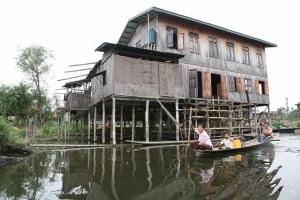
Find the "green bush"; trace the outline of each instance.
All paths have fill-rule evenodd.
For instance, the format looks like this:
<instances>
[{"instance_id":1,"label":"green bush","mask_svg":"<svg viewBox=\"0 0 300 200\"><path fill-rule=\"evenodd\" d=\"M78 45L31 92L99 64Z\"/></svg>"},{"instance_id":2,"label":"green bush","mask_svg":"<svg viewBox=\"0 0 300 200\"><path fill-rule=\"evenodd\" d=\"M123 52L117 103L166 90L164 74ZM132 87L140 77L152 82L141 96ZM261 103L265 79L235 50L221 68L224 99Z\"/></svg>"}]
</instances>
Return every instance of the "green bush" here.
<instances>
[{"instance_id":1,"label":"green bush","mask_svg":"<svg viewBox=\"0 0 300 200\"><path fill-rule=\"evenodd\" d=\"M280 121L275 121L271 123L271 126L274 127L279 128L284 126L284 123Z\"/></svg>"},{"instance_id":2,"label":"green bush","mask_svg":"<svg viewBox=\"0 0 300 200\"><path fill-rule=\"evenodd\" d=\"M24 141L25 136L24 138L20 133L21 132L18 128L14 127L2 117L0 117L0 144L24 144L25 140Z\"/></svg>"}]
</instances>

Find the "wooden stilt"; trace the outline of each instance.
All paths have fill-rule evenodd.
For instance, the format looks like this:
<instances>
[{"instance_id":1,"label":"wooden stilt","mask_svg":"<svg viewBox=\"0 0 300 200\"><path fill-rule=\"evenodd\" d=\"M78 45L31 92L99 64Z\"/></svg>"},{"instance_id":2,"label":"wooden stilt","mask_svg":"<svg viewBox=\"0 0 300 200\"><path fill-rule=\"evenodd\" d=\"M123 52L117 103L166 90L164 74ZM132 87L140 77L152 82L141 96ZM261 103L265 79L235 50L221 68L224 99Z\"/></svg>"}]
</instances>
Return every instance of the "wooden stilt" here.
<instances>
[{"instance_id":1,"label":"wooden stilt","mask_svg":"<svg viewBox=\"0 0 300 200\"><path fill-rule=\"evenodd\" d=\"M90 141L90 136L91 128L90 126L91 122L91 112L89 109L88 114L88 141Z\"/></svg>"},{"instance_id":2,"label":"wooden stilt","mask_svg":"<svg viewBox=\"0 0 300 200\"><path fill-rule=\"evenodd\" d=\"M132 108L132 133L131 140L134 141L135 135L135 105L133 105Z\"/></svg>"},{"instance_id":3,"label":"wooden stilt","mask_svg":"<svg viewBox=\"0 0 300 200\"><path fill-rule=\"evenodd\" d=\"M102 143L105 143L105 130L106 126L105 119L105 103L103 100L102 105Z\"/></svg>"},{"instance_id":4,"label":"wooden stilt","mask_svg":"<svg viewBox=\"0 0 300 200\"><path fill-rule=\"evenodd\" d=\"M113 145L116 145L116 122L115 118L116 106L115 97L112 97L112 138L113 142L112 140Z\"/></svg>"},{"instance_id":5,"label":"wooden stilt","mask_svg":"<svg viewBox=\"0 0 300 200\"><path fill-rule=\"evenodd\" d=\"M159 129L158 140L162 140L162 130L163 126L162 113L162 108L160 108L159 111Z\"/></svg>"},{"instance_id":6,"label":"wooden stilt","mask_svg":"<svg viewBox=\"0 0 300 200\"><path fill-rule=\"evenodd\" d=\"M180 129L179 124L180 126L179 121L179 109L178 111L179 108L178 101L177 99L175 104L176 112L176 123L177 121L176 126L176 141L179 141L179 127Z\"/></svg>"},{"instance_id":7,"label":"wooden stilt","mask_svg":"<svg viewBox=\"0 0 300 200\"><path fill-rule=\"evenodd\" d=\"M149 142L149 101L147 98L146 102L146 106L145 117L145 134L146 142Z\"/></svg>"},{"instance_id":8,"label":"wooden stilt","mask_svg":"<svg viewBox=\"0 0 300 200\"><path fill-rule=\"evenodd\" d=\"M191 124L192 111L192 107L190 107L189 118L189 124L188 137L188 141L190 141L190 135L191 126L190 122Z\"/></svg>"},{"instance_id":9,"label":"wooden stilt","mask_svg":"<svg viewBox=\"0 0 300 200\"><path fill-rule=\"evenodd\" d=\"M120 121L120 139L122 142L123 138L123 105L121 105Z\"/></svg>"},{"instance_id":10,"label":"wooden stilt","mask_svg":"<svg viewBox=\"0 0 300 200\"><path fill-rule=\"evenodd\" d=\"M96 142L96 130L97 126L96 122L97 118L97 108L95 104L94 109L94 117L93 115L94 119L94 142Z\"/></svg>"}]
</instances>

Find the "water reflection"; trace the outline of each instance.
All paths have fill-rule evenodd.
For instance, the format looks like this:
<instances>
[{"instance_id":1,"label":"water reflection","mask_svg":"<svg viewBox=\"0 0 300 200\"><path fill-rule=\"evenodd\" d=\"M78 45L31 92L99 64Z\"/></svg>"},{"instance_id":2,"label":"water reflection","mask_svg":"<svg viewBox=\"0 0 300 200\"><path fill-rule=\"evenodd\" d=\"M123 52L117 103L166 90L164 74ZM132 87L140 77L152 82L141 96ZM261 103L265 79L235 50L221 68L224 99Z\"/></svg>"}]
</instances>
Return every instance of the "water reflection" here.
<instances>
[{"instance_id":1,"label":"water reflection","mask_svg":"<svg viewBox=\"0 0 300 200\"><path fill-rule=\"evenodd\" d=\"M181 145L158 147L140 147L131 145L118 147L71 150L63 150L47 153L36 154L30 157L24 162L0 168L0 198L23 199L149 199L277 199L283 186L278 187L281 179L276 176L281 166L273 166L274 170L270 170L275 155L274 148L271 144L263 148L246 153L204 156L195 154L190 150L189 146Z\"/></svg>"}]
</instances>

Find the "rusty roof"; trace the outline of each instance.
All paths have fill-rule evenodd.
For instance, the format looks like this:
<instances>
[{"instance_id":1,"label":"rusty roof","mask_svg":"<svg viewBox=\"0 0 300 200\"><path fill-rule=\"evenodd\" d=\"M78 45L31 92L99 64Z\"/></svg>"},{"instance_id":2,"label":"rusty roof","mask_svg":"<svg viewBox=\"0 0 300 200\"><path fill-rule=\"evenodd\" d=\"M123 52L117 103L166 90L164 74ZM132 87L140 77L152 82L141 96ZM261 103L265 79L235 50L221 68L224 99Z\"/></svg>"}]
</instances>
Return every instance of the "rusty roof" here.
<instances>
[{"instance_id":1,"label":"rusty roof","mask_svg":"<svg viewBox=\"0 0 300 200\"><path fill-rule=\"evenodd\" d=\"M173 17L191 22L193 22L199 25L205 26L209 28L215 29L215 30L224 32L225 33L233 35L259 43L266 47L276 47L277 45L248 35L244 34L228 29L215 25L202 21L195 19L182 15L165 10L155 7L151 7L151 8L143 12L128 20L128 21L118 41L118 45L119 44L127 45L130 38L135 31L139 24L144 21L148 19L148 13L150 18L153 17L160 15L158 14L163 14L168 15Z\"/></svg>"}]
</instances>

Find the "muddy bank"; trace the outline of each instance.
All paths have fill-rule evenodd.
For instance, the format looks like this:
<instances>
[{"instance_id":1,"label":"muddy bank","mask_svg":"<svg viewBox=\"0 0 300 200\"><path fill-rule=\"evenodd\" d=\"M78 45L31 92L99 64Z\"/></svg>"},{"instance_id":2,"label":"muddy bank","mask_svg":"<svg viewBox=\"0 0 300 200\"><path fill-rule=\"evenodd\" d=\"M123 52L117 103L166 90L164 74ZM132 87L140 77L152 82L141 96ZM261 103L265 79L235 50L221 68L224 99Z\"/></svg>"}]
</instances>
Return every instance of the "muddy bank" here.
<instances>
[{"instance_id":1,"label":"muddy bank","mask_svg":"<svg viewBox=\"0 0 300 200\"><path fill-rule=\"evenodd\" d=\"M6 165L12 163L21 161L27 156L33 153L32 152L32 151L23 147L14 146L6 145L1 145L0 148L0 166Z\"/></svg>"}]
</instances>

